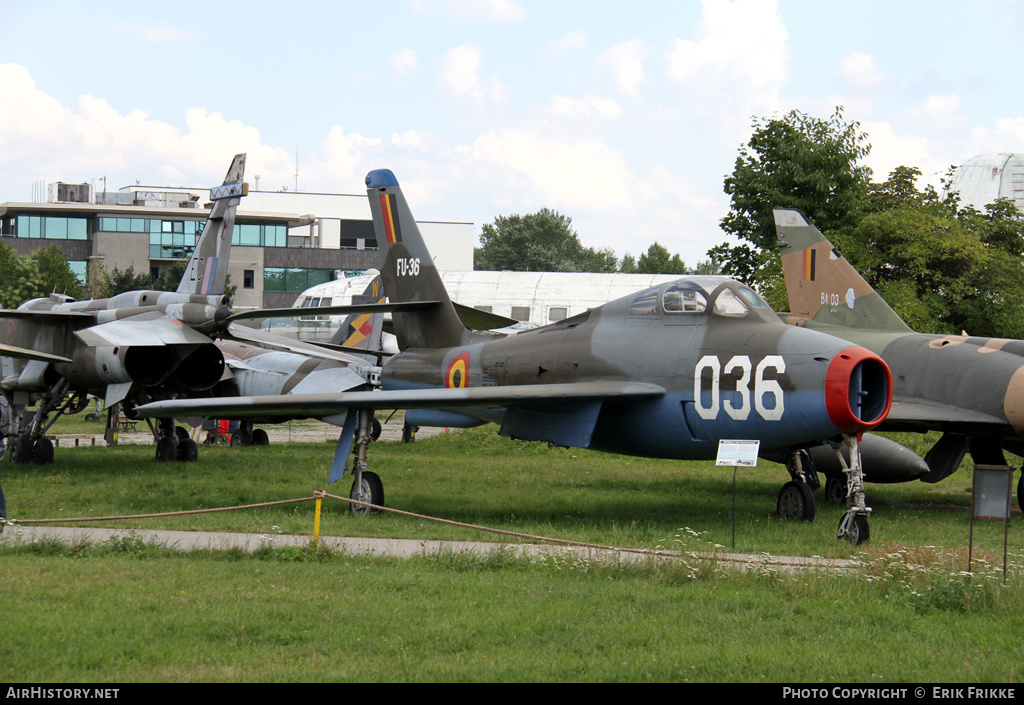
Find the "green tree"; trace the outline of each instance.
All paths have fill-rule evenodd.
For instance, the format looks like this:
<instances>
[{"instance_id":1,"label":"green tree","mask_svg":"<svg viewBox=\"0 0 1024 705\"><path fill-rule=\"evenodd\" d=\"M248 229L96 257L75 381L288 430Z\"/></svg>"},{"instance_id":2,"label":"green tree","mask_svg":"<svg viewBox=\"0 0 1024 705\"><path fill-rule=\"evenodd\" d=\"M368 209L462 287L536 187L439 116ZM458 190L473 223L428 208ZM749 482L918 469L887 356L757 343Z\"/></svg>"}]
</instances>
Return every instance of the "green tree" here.
<instances>
[{"instance_id":1,"label":"green tree","mask_svg":"<svg viewBox=\"0 0 1024 705\"><path fill-rule=\"evenodd\" d=\"M30 258L38 263L40 274L51 292L61 293L76 299L84 297L81 283L77 277L71 270L69 264L60 247L55 244L36 251Z\"/></svg>"},{"instance_id":2,"label":"green tree","mask_svg":"<svg viewBox=\"0 0 1024 705\"><path fill-rule=\"evenodd\" d=\"M1024 306L1024 218L1012 202L1003 199L987 207L984 215L971 208L959 209L955 194L941 198L930 185L921 192L913 182L922 173L916 168L900 166L892 172L885 183L872 185L865 197L860 220L852 230L827 233L832 242L912 329L924 332L959 334L962 330L978 336L1024 338L1024 321L1019 313Z\"/></svg>"},{"instance_id":3,"label":"green tree","mask_svg":"<svg viewBox=\"0 0 1024 705\"><path fill-rule=\"evenodd\" d=\"M780 207L798 207L823 231L852 228L858 220L858 209L870 182L871 170L858 162L871 151L866 137L857 122L846 122L842 107L837 107L831 118L826 121L794 110L781 117L753 119L753 136L740 150L733 173L725 179L724 190L731 198L731 210L721 221L723 230L741 240L737 245L722 244L712 249L708 254L721 265L722 271L757 287L776 308L786 299L780 290L781 266L778 258L772 209Z\"/></svg>"},{"instance_id":4,"label":"green tree","mask_svg":"<svg viewBox=\"0 0 1024 705\"><path fill-rule=\"evenodd\" d=\"M115 266L113 270L106 274L107 281L106 288L106 297L113 297L124 292L153 289L154 279L149 273L136 273L132 265L126 269L122 270Z\"/></svg>"},{"instance_id":5,"label":"green tree","mask_svg":"<svg viewBox=\"0 0 1024 705\"><path fill-rule=\"evenodd\" d=\"M82 295L80 284L70 268L59 247L55 245L39 250L29 257L17 257L12 247L0 242L0 308L14 308L31 299L46 297L55 292L78 298Z\"/></svg>"},{"instance_id":6,"label":"green tree","mask_svg":"<svg viewBox=\"0 0 1024 705\"><path fill-rule=\"evenodd\" d=\"M657 242L654 242L645 254L641 255L637 264L637 272L651 274L677 274L681 275L689 273L685 264L678 254L670 255L668 250Z\"/></svg>"},{"instance_id":7,"label":"green tree","mask_svg":"<svg viewBox=\"0 0 1024 705\"><path fill-rule=\"evenodd\" d=\"M618 271L622 273L637 273L637 260L630 253L626 253L619 262Z\"/></svg>"},{"instance_id":8,"label":"green tree","mask_svg":"<svg viewBox=\"0 0 1024 705\"><path fill-rule=\"evenodd\" d=\"M571 225L571 218L549 209L545 208L535 214L522 215L497 216L493 224L484 225L481 234L481 247L474 250L474 268L478 270L616 272L617 259L611 249L597 250L583 246Z\"/></svg>"}]
</instances>

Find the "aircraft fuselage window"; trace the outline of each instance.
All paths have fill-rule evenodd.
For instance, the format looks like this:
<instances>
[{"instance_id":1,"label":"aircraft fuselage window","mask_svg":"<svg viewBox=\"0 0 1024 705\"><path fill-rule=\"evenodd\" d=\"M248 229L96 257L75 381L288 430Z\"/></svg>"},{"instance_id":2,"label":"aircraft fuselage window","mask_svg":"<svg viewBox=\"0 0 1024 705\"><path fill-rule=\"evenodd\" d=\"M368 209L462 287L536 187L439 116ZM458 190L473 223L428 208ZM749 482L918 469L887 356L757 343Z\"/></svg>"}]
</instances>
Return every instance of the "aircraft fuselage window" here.
<instances>
[{"instance_id":1,"label":"aircraft fuselage window","mask_svg":"<svg viewBox=\"0 0 1024 705\"><path fill-rule=\"evenodd\" d=\"M522 322L530 320L530 307L526 306L513 306L511 309L511 318Z\"/></svg>"},{"instance_id":2,"label":"aircraft fuselage window","mask_svg":"<svg viewBox=\"0 0 1024 705\"><path fill-rule=\"evenodd\" d=\"M657 304L658 295L660 287L655 287L640 292L636 294L630 306L629 315L643 315L655 313Z\"/></svg>"},{"instance_id":3,"label":"aircraft fuselage window","mask_svg":"<svg viewBox=\"0 0 1024 705\"><path fill-rule=\"evenodd\" d=\"M749 312L749 308L745 302L731 290L725 290L720 292L715 302L714 315L738 318L745 317Z\"/></svg>"},{"instance_id":4,"label":"aircraft fuselage window","mask_svg":"<svg viewBox=\"0 0 1024 705\"><path fill-rule=\"evenodd\" d=\"M704 313L707 303L707 293L695 283L689 282L675 282L666 289L663 295L662 303L664 311L670 313Z\"/></svg>"},{"instance_id":5,"label":"aircraft fuselage window","mask_svg":"<svg viewBox=\"0 0 1024 705\"><path fill-rule=\"evenodd\" d=\"M555 322L563 320L567 317L567 307L553 307L549 309L549 315L548 320L551 322Z\"/></svg>"}]
</instances>

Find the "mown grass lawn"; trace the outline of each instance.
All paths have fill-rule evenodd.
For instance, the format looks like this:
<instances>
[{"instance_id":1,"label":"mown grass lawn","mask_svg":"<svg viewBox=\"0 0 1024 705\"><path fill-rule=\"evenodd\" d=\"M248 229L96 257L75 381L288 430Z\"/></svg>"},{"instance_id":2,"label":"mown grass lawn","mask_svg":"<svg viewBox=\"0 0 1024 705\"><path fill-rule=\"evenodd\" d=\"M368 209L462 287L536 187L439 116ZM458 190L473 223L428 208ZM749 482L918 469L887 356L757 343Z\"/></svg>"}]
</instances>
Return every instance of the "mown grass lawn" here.
<instances>
[{"instance_id":1,"label":"mown grass lawn","mask_svg":"<svg viewBox=\"0 0 1024 705\"><path fill-rule=\"evenodd\" d=\"M105 546L34 545L0 549L1 669L10 682L245 681L558 681L991 682L1021 679L1024 584L1020 579L1024 540L1019 514L1009 528L1013 576L1005 583L987 566L1002 564L1002 524L975 525L976 576L965 576L970 476L962 471L942 483L869 487L872 543L856 549L834 538L841 511L820 501L814 523L787 523L775 518L775 496L787 476L783 468L763 461L757 469L739 470L736 499L736 550L757 553L858 557L870 563L858 577L739 575L688 559L667 565L605 566L567 561L440 555L407 560L371 559L300 549L268 549L250 557L237 552L176 553L127 538ZM518 443L477 428L409 444L379 443L371 447L371 466L384 479L387 505L414 512L529 533L622 546L695 549L732 548L732 469L701 463L655 461ZM310 495L325 482L332 444L202 449L199 463L156 464L149 446L60 449L52 466L2 466L10 515L18 519L147 513L246 504ZM196 516L102 522L108 526L310 534L313 503ZM329 503L320 531L326 534L489 540L479 532L391 515L355 517L343 505ZM348 481L330 490L347 496Z\"/></svg>"}]
</instances>

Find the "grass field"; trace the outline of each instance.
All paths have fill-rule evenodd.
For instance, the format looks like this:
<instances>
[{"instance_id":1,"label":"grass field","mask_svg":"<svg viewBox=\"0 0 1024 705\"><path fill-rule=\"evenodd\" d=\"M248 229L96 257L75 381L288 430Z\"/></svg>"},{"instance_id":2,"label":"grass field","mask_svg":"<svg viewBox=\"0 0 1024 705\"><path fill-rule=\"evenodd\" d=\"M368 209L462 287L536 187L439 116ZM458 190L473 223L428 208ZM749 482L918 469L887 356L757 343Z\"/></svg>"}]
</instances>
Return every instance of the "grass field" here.
<instances>
[{"instance_id":1,"label":"grass field","mask_svg":"<svg viewBox=\"0 0 1024 705\"><path fill-rule=\"evenodd\" d=\"M765 462L737 474L736 551L861 558L867 564L859 577L723 573L713 562L680 561L669 565L603 566L555 559L533 562L499 553L487 557L425 556L411 560L361 558L307 549L268 549L251 556L235 552L172 552L130 537L99 546L30 545L0 549L1 668L7 681L69 682L313 680L422 681L570 681L1015 682L1022 676L1024 611L1024 535L1019 513L1009 528L1012 575L1005 583L989 566L1002 566L1003 524L975 524L975 576L965 576L971 475L962 471L942 483L869 487L872 543L856 549L834 538L842 510L820 502L814 523L784 523L774 516L776 494L787 476L781 467ZM706 550L732 543L732 469L701 463L654 461L515 442L495 436L492 429L475 429L406 444L380 443L371 447L371 467L383 477L389 507L522 532L620 546ZM329 443L257 448L203 447L198 464L156 464L149 446L59 449L53 466L3 466L3 484L13 519L98 516L208 508L307 496L323 485L334 448ZM141 530L156 528L310 534L312 502L230 513L101 523ZM325 534L489 540L478 532L392 515L355 517L341 504L330 504L320 530ZM330 490L347 496L348 481Z\"/></svg>"}]
</instances>

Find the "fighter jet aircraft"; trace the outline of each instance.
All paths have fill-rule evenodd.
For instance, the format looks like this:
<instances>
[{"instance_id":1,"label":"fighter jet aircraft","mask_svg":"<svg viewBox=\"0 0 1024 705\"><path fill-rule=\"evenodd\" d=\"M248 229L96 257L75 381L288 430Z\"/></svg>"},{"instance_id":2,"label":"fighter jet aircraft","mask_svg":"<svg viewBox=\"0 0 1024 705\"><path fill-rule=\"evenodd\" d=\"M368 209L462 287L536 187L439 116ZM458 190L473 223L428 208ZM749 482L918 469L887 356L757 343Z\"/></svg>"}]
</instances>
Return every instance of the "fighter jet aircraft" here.
<instances>
[{"instance_id":1,"label":"fighter jet aircraft","mask_svg":"<svg viewBox=\"0 0 1024 705\"><path fill-rule=\"evenodd\" d=\"M343 426L330 480L339 478L357 432L352 498L383 504L383 486L378 475L366 470L365 438L371 409L419 409L455 427L497 422L503 436L647 457L686 459L714 459L720 438L757 440L763 450L792 455L825 439L841 439L852 449L850 474L855 488L839 534L857 544L868 538L868 512L860 483L858 436L883 420L891 403L889 370L877 355L827 335L784 325L756 293L736 281L715 277L687 277L639 292L554 324L504 338L471 333L460 322L392 171L376 170L365 178L380 251L384 291L390 297L399 349L381 368L381 391L301 394L155 402L138 408L144 416L300 414L330 419ZM778 509L787 517L811 519L815 503L797 460L789 466L794 479L780 491Z\"/></svg>"},{"instance_id":2,"label":"fighter jet aircraft","mask_svg":"<svg viewBox=\"0 0 1024 705\"><path fill-rule=\"evenodd\" d=\"M1024 456L1024 341L966 336L926 334L913 332L800 211L779 208L774 211L790 307L789 324L828 333L873 350L888 363L894 378L892 409L879 430L939 431L943 434L924 459L928 471L920 480L936 483L956 470L968 450L977 464L1006 465L1004 450ZM886 468L886 454L880 452L867 462L865 472L903 474L901 468ZM1018 503L1024 508L1024 474L1017 485Z\"/></svg>"},{"instance_id":3,"label":"fighter jet aircraft","mask_svg":"<svg viewBox=\"0 0 1024 705\"><path fill-rule=\"evenodd\" d=\"M12 462L52 462L54 446L43 434L61 414L81 410L87 402L87 394L105 398L108 408L122 401L129 405L189 392L209 390L222 378L225 360L210 336L225 328L232 311L224 305L223 294L235 212L248 187L243 181L245 154L235 155L222 185L211 190L213 207L177 292L143 291L127 292L108 299L77 301L58 294L26 302L14 310L0 310L0 330L4 330L6 343L0 354L0 390L11 397L13 411L10 452ZM195 459L195 442L179 442L171 420L165 420L156 429L158 459ZM34 415L26 412L35 401L40 403Z\"/></svg>"}]
</instances>

